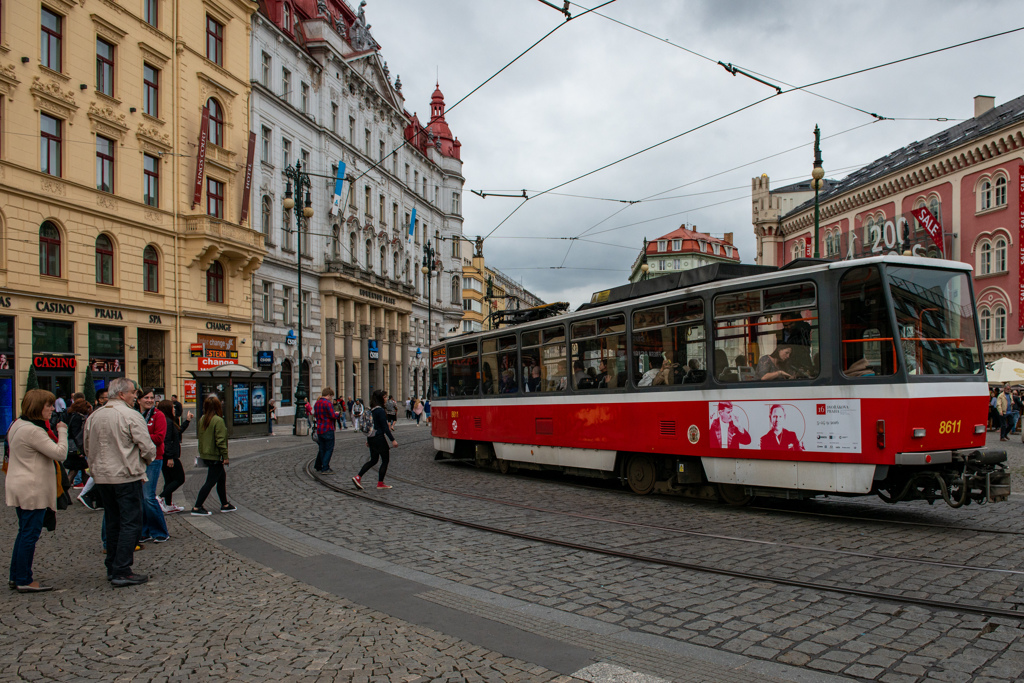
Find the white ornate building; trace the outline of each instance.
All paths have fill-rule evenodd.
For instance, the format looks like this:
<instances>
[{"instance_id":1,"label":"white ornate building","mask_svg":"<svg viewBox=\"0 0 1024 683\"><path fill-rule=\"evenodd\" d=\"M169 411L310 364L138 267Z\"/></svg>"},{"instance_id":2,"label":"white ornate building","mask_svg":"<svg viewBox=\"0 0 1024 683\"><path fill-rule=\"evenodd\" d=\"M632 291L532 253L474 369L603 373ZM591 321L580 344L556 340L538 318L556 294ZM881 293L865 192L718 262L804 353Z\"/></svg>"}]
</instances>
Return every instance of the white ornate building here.
<instances>
[{"instance_id":1,"label":"white ornate building","mask_svg":"<svg viewBox=\"0 0 1024 683\"><path fill-rule=\"evenodd\" d=\"M427 322L426 278L421 272L424 240L431 240L435 250L430 309L435 340L462 317L459 247L462 230L460 145L445 124L443 94L435 89L426 126L406 110L399 77L393 80L364 16L363 2L356 12L342 0L265 0L254 17L251 46L252 82L252 131L258 136L251 209L253 225L264 233L268 254L253 280L254 353L273 351L274 395L281 418L293 414L292 398L298 378L296 338L299 305L303 322L303 357L309 373L306 392L313 398L327 385L343 396L368 398L371 390L383 387L396 396L425 393ZM282 209L287 179L283 171L299 162L310 177L313 219L296 235L294 215ZM345 180L339 212L331 214L338 162L345 163ZM302 292L297 287L297 262L302 259ZM416 217L413 240L408 237L413 209ZM301 208L306 196L294 196Z\"/></svg>"}]
</instances>

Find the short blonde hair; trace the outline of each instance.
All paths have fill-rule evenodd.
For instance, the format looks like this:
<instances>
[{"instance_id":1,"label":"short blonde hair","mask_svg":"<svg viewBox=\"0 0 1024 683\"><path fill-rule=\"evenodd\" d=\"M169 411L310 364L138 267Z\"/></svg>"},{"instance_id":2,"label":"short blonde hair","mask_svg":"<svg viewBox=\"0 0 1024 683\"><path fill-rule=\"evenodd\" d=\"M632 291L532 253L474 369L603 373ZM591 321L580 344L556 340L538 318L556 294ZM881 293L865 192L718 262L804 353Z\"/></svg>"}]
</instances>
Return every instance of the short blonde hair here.
<instances>
[{"instance_id":1,"label":"short blonde hair","mask_svg":"<svg viewBox=\"0 0 1024 683\"><path fill-rule=\"evenodd\" d=\"M31 420L38 420L43 419L42 412L46 406L55 404L56 396L52 393L42 389L32 389L27 392L23 399L21 407L21 412L23 416Z\"/></svg>"}]
</instances>

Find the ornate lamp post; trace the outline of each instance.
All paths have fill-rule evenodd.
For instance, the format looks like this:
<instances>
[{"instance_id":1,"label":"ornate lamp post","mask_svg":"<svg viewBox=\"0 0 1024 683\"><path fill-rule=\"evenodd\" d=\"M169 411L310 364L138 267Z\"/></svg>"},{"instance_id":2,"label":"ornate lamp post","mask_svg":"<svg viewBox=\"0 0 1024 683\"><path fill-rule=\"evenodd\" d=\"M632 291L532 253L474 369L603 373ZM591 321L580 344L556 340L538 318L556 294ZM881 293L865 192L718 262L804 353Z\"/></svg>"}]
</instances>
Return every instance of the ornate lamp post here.
<instances>
[{"instance_id":1,"label":"ornate lamp post","mask_svg":"<svg viewBox=\"0 0 1024 683\"><path fill-rule=\"evenodd\" d=\"M421 272L427 277L428 320L428 350L432 343L432 308L431 289L432 275L436 254L428 238L425 242Z\"/></svg>"},{"instance_id":2,"label":"ornate lamp post","mask_svg":"<svg viewBox=\"0 0 1024 683\"><path fill-rule=\"evenodd\" d=\"M647 261L647 256L648 240L644 238L643 252L642 253L640 269L642 272L641 280L645 280L648 279L648 273L650 268Z\"/></svg>"},{"instance_id":3,"label":"ornate lamp post","mask_svg":"<svg viewBox=\"0 0 1024 683\"><path fill-rule=\"evenodd\" d=\"M820 258L819 241L819 224L820 220L819 199L819 192L823 183L824 171L822 167L822 160L820 146L820 130L816 124L814 131L815 138L814 149L815 156L814 163L814 167L812 171L812 183L815 193L814 216L814 243L813 258Z\"/></svg>"},{"instance_id":4,"label":"ornate lamp post","mask_svg":"<svg viewBox=\"0 0 1024 683\"><path fill-rule=\"evenodd\" d=\"M303 327L302 304L302 227L304 219L307 223L314 215L310 195L310 180L308 175L302 171L301 162L296 162L294 167L290 166L283 171L287 181L283 209L295 211L297 239L296 243L297 263L298 330L297 345L298 367L298 383L296 387L294 398L296 413L293 428L293 434L299 435L299 420L298 409L304 406L308 394L303 375ZM292 182L295 186L297 195L301 198L303 190L305 190L304 206L300 207L293 198Z\"/></svg>"}]
</instances>

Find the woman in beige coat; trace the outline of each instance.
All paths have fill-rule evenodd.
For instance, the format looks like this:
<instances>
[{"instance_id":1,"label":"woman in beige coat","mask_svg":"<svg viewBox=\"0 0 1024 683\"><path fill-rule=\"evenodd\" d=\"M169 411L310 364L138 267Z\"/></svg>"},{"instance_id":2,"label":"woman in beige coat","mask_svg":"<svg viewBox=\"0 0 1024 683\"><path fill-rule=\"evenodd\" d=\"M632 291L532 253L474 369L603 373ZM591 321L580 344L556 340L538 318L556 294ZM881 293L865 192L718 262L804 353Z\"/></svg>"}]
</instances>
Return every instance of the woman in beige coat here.
<instances>
[{"instance_id":1,"label":"woman in beige coat","mask_svg":"<svg viewBox=\"0 0 1024 683\"><path fill-rule=\"evenodd\" d=\"M42 530L46 510L55 506L57 495L57 472L54 462L64 462L68 449L67 424L58 423L56 435L50 427L50 418L54 408L55 396L46 390L34 389L27 392L22 402L20 417L11 425L7 434L9 453L9 460L5 487L7 505L16 507L19 523L19 530L14 543L10 571L10 587L24 593L50 591L52 587L40 585L31 575L35 547Z\"/></svg>"}]
</instances>

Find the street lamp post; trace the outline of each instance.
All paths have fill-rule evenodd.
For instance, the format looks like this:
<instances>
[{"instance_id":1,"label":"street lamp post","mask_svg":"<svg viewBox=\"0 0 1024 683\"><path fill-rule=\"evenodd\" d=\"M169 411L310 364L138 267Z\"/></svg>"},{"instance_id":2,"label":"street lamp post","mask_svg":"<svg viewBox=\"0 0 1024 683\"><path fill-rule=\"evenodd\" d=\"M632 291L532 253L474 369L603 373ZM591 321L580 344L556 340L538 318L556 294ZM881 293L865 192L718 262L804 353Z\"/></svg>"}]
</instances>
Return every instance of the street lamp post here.
<instances>
[{"instance_id":1,"label":"street lamp post","mask_svg":"<svg viewBox=\"0 0 1024 683\"><path fill-rule=\"evenodd\" d=\"M428 237L424 241L424 245L423 262L421 267L421 271L426 277L427 281L426 286L428 305L428 359L427 361L428 373L432 371L430 347L432 344L432 306L431 291L432 273L436 254L432 246ZM425 389L429 398L432 385L428 375Z\"/></svg>"},{"instance_id":2,"label":"street lamp post","mask_svg":"<svg viewBox=\"0 0 1024 683\"><path fill-rule=\"evenodd\" d=\"M812 184L815 192L814 215L814 247L813 254L814 258L820 258L819 242L819 224L820 220L819 197L819 192L823 183L824 171L822 165L822 160L820 146L820 130L816 123L814 131L815 138L814 149L815 156L812 174Z\"/></svg>"},{"instance_id":3,"label":"street lamp post","mask_svg":"<svg viewBox=\"0 0 1024 683\"><path fill-rule=\"evenodd\" d=\"M640 269L642 273L641 280L645 280L648 278L649 266L647 260L647 256L648 240L644 238L643 250L641 258L641 262Z\"/></svg>"},{"instance_id":4,"label":"street lamp post","mask_svg":"<svg viewBox=\"0 0 1024 683\"><path fill-rule=\"evenodd\" d=\"M297 287L298 329L297 341L298 379L294 397L296 412L293 428L293 434L299 435L299 421L298 408L304 408L307 392L303 376L303 326L302 303L302 259L301 228L304 220L308 222L314 214L310 196L310 180L308 174L302 171L301 162L296 162L295 167L289 166L283 171L287 180L283 206L285 210L293 210L296 219ZM305 189L305 203L301 208L293 198L292 186L294 182L296 195L300 197Z\"/></svg>"}]
</instances>

